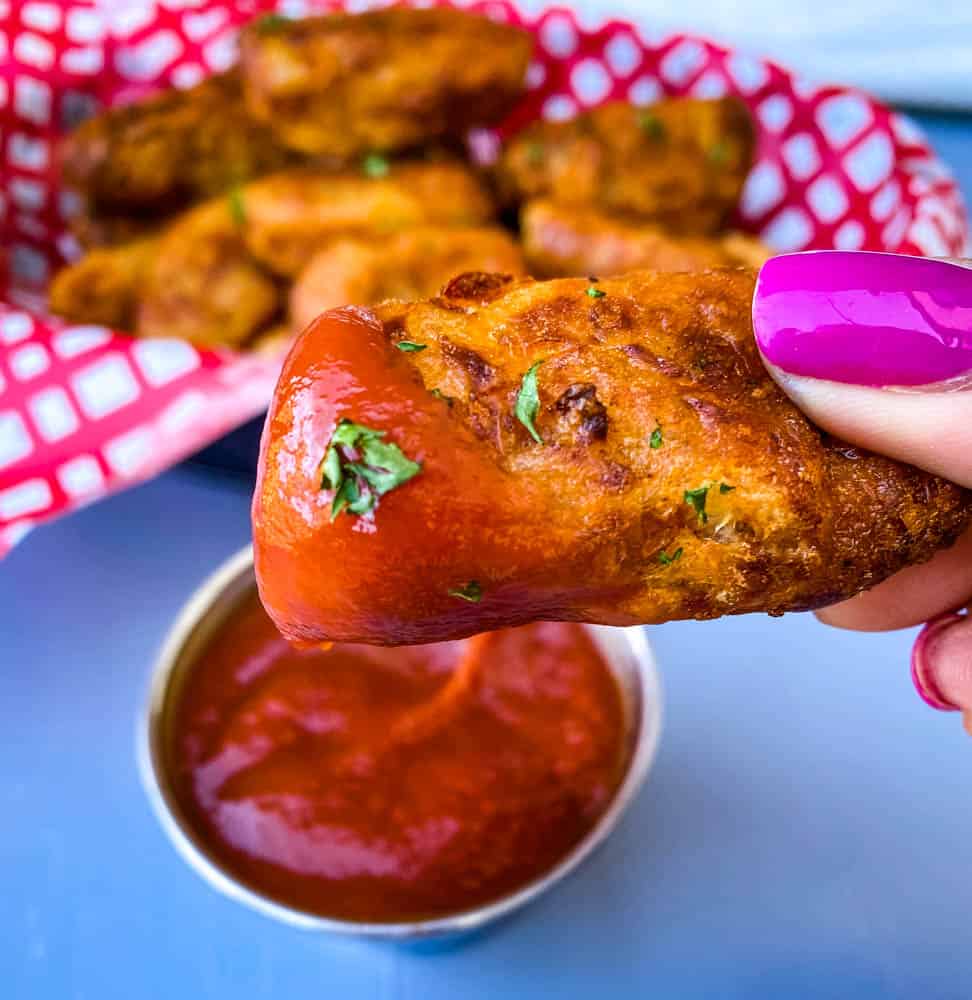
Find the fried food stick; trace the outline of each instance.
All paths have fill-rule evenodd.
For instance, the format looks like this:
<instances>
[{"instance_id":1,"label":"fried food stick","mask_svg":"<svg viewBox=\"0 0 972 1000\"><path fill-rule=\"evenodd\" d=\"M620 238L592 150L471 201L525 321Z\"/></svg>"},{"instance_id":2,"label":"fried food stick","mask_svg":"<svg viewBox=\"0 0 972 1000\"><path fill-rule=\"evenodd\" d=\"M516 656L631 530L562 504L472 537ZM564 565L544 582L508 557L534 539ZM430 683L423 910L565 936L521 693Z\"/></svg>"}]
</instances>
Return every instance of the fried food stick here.
<instances>
[{"instance_id":1,"label":"fried food stick","mask_svg":"<svg viewBox=\"0 0 972 1000\"><path fill-rule=\"evenodd\" d=\"M241 64L248 107L256 118L266 123L283 144L299 152L348 158L374 151L393 152L447 137L462 137L471 126L494 124L511 109L524 90L524 80L532 48L531 36L521 30L468 13L444 9L414 10L398 8L355 15L340 14L292 21L273 16L252 22L241 35Z\"/></svg>"},{"instance_id":2,"label":"fried food stick","mask_svg":"<svg viewBox=\"0 0 972 1000\"><path fill-rule=\"evenodd\" d=\"M147 238L119 246L91 250L77 262L62 269L53 278L48 292L49 306L52 312L72 322L100 324L123 330L132 330L138 296L146 273L157 252L157 239Z\"/></svg>"},{"instance_id":3,"label":"fried food stick","mask_svg":"<svg viewBox=\"0 0 972 1000\"><path fill-rule=\"evenodd\" d=\"M738 99L702 100L678 97L644 108L621 102L609 103L567 122L539 122L518 133L506 146L495 169L497 183L507 202L518 203L543 196L564 204L589 206L639 220L656 222L679 234L711 233L721 229L736 206L753 157L754 133L747 109Z\"/></svg>"},{"instance_id":4,"label":"fried food stick","mask_svg":"<svg viewBox=\"0 0 972 1000\"><path fill-rule=\"evenodd\" d=\"M147 337L176 337L203 346L240 346L269 325L283 307L284 295L273 279L248 252L232 200L219 198L190 210L164 232L142 283L136 310L135 333Z\"/></svg>"},{"instance_id":5,"label":"fried food stick","mask_svg":"<svg viewBox=\"0 0 972 1000\"><path fill-rule=\"evenodd\" d=\"M654 224L631 222L585 206L559 205L544 198L526 203L521 212L521 234L530 273L537 278L594 275L617 275L637 269L668 271L697 271L720 266L743 265L758 266L770 256L770 251L754 237L735 232L709 237L676 236Z\"/></svg>"},{"instance_id":6,"label":"fried food stick","mask_svg":"<svg viewBox=\"0 0 972 1000\"><path fill-rule=\"evenodd\" d=\"M313 254L336 239L350 237L383 238L416 226L471 227L490 221L494 213L494 205L480 181L466 165L453 161L429 162L413 161L387 164L387 171L372 177L358 170L329 173L296 169L275 174L252 183L241 189L237 198L242 219L241 228L249 250L257 260L281 276L295 278Z\"/></svg>"},{"instance_id":7,"label":"fried food stick","mask_svg":"<svg viewBox=\"0 0 972 1000\"><path fill-rule=\"evenodd\" d=\"M291 156L275 142L269 129L246 114L239 75L235 70L210 78L186 90L170 90L151 99L104 112L82 123L65 141L60 152L64 181L81 195L87 207L77 227L80 234L96 240L110 238L112 231L119 228L118 217L135 216L157 218L283 166ZM101 216L108 222L96 226Z\"/></svg>"},{"instance_id":8,"label":"fried food stick","mask_svg":"<svg viewBox=\"0 0 972 1000\"><path fill-rule=\"evenodd\" d=\"M457 162L416 162L392 164L384 176L370 177L358 170L329 173L296 167L236 188L177 216L156 238L93 251L56 275L51 291L52 310L75 321L104 323L144 335L181 337L201 345L239 346L266 328L285 305L279 278L295 278L316 253L340 238L388 240L399 230L415 226L477 226L490 219L494 205L472 170ZM517 251L502 234L483 244L483 265L522 272ZM384 272L421 267L386 255ZM458 253L458 246L445 236L438 256L444 267L449 245ZM468 265L470 258L459 256L457 271ZM403 238L403 247L417 238ZM373 259L369 267L383 267Z\"/></svg>"},{"instance_id":9,"label":"fried food stick","mask_svg":"<svg viewBox=\"0 0 972 1000\"><path fill-rule=\"evenodd\" d=\"M843 445L812 426L771 381L755 349L750 314L755 272L735 268L692 274L633 273L619 279L535 281L480 275L458 277L436 300L339 310L323 316L302 335L288 357L269 412L253 509L256 569L263 603L285 636L302 644L333 640L393 644L437 641L540 619L580 620L618 625L816 608L848 597L951 544L972 516L971 493L916 469ZM420 352L395 349L401 341L425 346Z\"/></svg>"},{"instance_id":10,"label":"fried food stick","mask_svg":"<svg viewBox=\"0 0 972 1000\"><path fill-rule=\"evenodd\" d=\"M511 235L499 227L482 227L467 229L450 229L426 226L405 231L380 240L348 239L338 241L314 255L290 291L290 323L298 331L326 310L350 303L373 304L388 299L410 300L435 294L455 275L472 270L486 270L520 276L526 273L521 251Z\"/></svg>"}]
</instances>

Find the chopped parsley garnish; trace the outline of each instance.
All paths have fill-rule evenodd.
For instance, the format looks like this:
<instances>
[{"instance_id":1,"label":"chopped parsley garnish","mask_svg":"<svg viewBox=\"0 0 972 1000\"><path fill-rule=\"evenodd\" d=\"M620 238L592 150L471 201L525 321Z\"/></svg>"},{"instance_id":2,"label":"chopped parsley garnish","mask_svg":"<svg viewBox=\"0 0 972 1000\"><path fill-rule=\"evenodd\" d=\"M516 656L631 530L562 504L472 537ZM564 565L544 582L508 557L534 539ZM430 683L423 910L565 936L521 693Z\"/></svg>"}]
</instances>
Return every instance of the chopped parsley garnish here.
<instances>
[{"instance_id":1,"label":"chopped parsley garnish","mask_svg":"<svg viewBox=\"0 0 972 1000\"><path fill-rule=\"evenodd\" d=\"M280 31L288 25L290 19L277 13L268 13L256 20L255 27L258 33L262 35L273 34Z\"/></svg>"},{"instance_id":2,"label":"chopped parsley garnish","mask_svg":"<svg viewBox=\"0 0 972 1000\"><path fill-rule=\"evenodd\" d=\"M655 114L646 110L641 110L638 115L638 125L650 138L657 140L661 140L665 135L665 126L659 117Z\"/></svg>"},{"instance_id":3,"label":"chopped parsley garnish","mask_svg":"<svg viewBox=\"0 0 972 1000\"><path fill-rule=\"evenodd\" d=\"M420 464L408 459L396 444L384 442L385 433L342 419L338 424L327 448L321 468L321 489L335 491L330 512L332 523L343 511L360 516L370 514L376 507L380 497L414 477L421 469Z\"/></svg>"},{"instance_id":4,"label":"chopped parsley garnish","mask_svg":"<svg viewBox=\"0 0 972 1000\"><path fill-rule=\"evenodd\" d=\"M663 550L659 553L658 560L662 565L669 565L680 559L683 553L682 547L678 547L670 556Z\"/></svg>"},{"instance_id":5,"label":"chopped parsley garnish","mask_svg":"<svg viewBox=\"0 0 972 1000\"><path fill-rule=\"evenodd\" d=\"M389 174L391 169L391 165L386 157L378 153L370 153L362 160L362 171L368 177L374 179L383 178Z\"/></svg>"},{"instance_id":6,"label":"chopped parsley garnish","mask_svg":"<svg viewBox=\"0 0 972 1000\"><path fill-rule=\"evenodd\" d=\"M246 210L242 192L238 186L233 186L228 193L228 204L230 215L234 224L238 227L243 227L246 223Z\"/></svg>"},{"instance_id":7,"label":"chopped parsley garnish","mask_svg":"<svg viewBox=\"0 0 972 1000\"><path fill-rule=\"evenodd\" d=\"M706 505L707 494L710 488L708 485L691 490L684 491L684 500L696 513L700 522L704 524L708 521L708 516L705 509Z\"/></svg>"},{"instance_id":8,"label":"chopped parsley garnish","mask_svg":"<svg viewBox=\"0 0 972 1000\"><path fill-rule=\"evenodd\" d=\"M604 297L607 293L591 284L586 290L587 296L593 299L598 299Z\"/></svg>"},{"instance_id":9,"label":"chopped parsley garnish","mask_svg":"<svg viewBox=\"0 0 972 1000\"><path fill-rule=\"evenodd\" d=\"M428 345L403 340L396 343L396 347L401 351L409 353L419 352L425 350Z\"/></svg>"},{"instance_id":10,"label":"chopped parsley garnish","mask_svg":"<svg viewBox=\"0 0 972 1000\"><path fill-rule=\"evenodd\" d=\"M726 494L736 489L736 487L721 483L719 489L720 494Z\"/></svg>"},{"instance_id":11,"label":"chopped parsley garnish","mask_svg":"<svg viewBox=\"0 0 972 1000\"><path fill-rule=\"evenodd\" d=\"M478 603L482 598L483 594L482 587L477 581L474 580L469 582L460 588L454 589L448 591L449 595L471 603Z\"/></svg>"},{"instance_id":12,"label":"chopped parsley garnish","mask_svg":"<svg viewBox=\"0 0 972 1000\"><path fill-rule=\"evenodd\" d=\"M711 162L718 165L726 163L728 159L728 155L729 151L727 145L723 142L718 142L708 149L708 156Z\"/></svg>"},{"instance_id":13,"label":"chopped parsley garnish","mask_svg":"<svg viewBox=\"0 0 972 1000\"><path fill-rule=\"evenodd\" d=\"M534 139L526 144L526 158L529 165L537 166L544 162L545 154L545 148L543 143Z\"/></svg>"},{"instance_id":14,"label":"chopped parsley garnish","mask_svg":"<svg viewBox=\"0 0 972 1000\"><path fill-rule=\"evenodd\" d=\"M661 447L663 443L663 432L660 424L658 424L651 434L649 441L651 449L657 449Z\"/></svg>"},{"instance_id":15,"label":"chopped parsley garnish","mask_svg":"<svg viewBox=\"0 0 972 1000\"><path fill-rule=\"evenodd\" d=\"M534 363L523 376L515 405L515 416L526 428L536 442L542 444L543 440L534 425L534 421L539 411L539 401L536 372L543 362L542 360Z\"/></svg>"}]
</instances>

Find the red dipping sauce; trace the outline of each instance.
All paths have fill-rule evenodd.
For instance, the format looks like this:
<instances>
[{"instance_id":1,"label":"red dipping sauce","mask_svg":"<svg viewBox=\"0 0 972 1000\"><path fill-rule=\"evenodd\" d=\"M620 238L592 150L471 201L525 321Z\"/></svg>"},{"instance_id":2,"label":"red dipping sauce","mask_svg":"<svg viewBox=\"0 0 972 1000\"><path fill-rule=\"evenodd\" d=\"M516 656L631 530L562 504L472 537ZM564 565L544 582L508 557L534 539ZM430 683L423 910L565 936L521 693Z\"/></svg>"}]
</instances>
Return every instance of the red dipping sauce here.
<instances>
[{"instance_id":1,"label":"red dipping sauce","mask_svg":"<svg viewBox=\"0 0 972 1000\"><path fill-rule=\"evenodd\" d=\"M576 624L544 623L434 645L388 648L338 644L327 650L295 650L282 640L254 595L243 603L209 645L187 677L173 716L175 791L188 821L213 857L244 884L277 901L323 916L366 922L392 922L430 918L472 908L510 893L552 868L596 824L620 784L625 759L622 702L616 682L586 631Z\"/></svg>"}]
</instances>

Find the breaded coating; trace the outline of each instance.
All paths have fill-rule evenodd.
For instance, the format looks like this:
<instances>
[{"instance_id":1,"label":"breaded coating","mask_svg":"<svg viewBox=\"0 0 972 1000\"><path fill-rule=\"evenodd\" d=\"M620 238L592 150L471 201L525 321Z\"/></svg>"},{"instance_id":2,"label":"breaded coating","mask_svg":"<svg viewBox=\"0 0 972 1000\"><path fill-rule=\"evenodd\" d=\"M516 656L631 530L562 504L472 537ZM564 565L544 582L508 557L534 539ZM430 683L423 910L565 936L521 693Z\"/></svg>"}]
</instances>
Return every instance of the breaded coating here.
<instances>
[{"instance_id":1,"label":"breaded coating","mask_svg":"<svg viewBox=\"0 0 972 1000\"><path fill-rule=\"evenodd\" d=\"M472 126L494 124L504 117L522 94L533 41L526 32L470 13L445 9L416 10L397 8L355 15L338 14L291 21L274 15L254 21L242 31L240 49L246 101L252 114L269 125L283 144L302 153L323 154L347 158L373 151L394 152L448 136L462 136Z\"/></svg>"},{"instance_id":2,"label":"breaded coating","mask_svg":"<svg viewBox=\"0 0 972 1000\"><path fill-rule=\"evenodd\" d=\"M163 223L159 218L96 212L91 209L89 205L84 205L78 212L66 220L67 227L82 249L89 250L103 248L120 247L138 240L155 236Z\"/></svg>"},{"instance_id":3,"label":"breaded coating","mask_svg":"<svg viewBox=\"0 0 972 1000\"><path fill-rule=\"evenodd\" d=\"M455 161L431 162L413 161L385 165L387 172L372 177L359 170L327 174L297 169L279 173L249 184L238 193L245 221L242 227L250 252L267 267L283 276L296 277L314 253L338 237L385 237L401 230L424 225L471 227L490 221L495 209L485 188L470 168Z\"/></svg>"},{"instance_id":4,"label":"breaded coating","mask_svg":"<svg viewBox=\"0 0 972 1000\"><path fill-rule=\"evenodd\" d=\"M369 305L388 299L410 300L434 295L457 274L473 270L483 270L521 276L526 273L521 251L510 234L499 227L484 227L472 229L446 229L438 227L421 227L404 231L380 241L342 240L317 253L300 275L290 294L290 318L295 329L301 329L326 310L351 303Z\"/></svg>"},{"instance_id":5,"label":"breaded coating","mask_svg":"<svg viewBox=\"0 0 972 1000\"><path fill-rule=\"evenodd\" d=\"M754 237L735 232L705 237L673 235L655 224L630 222L589 207L557 204L545 199L536 199L524 205L520 216L522 240L530 274L538 278L596 275L616 275L639 269L666 271L697 271L722 266L742 265L758 267L770 256L770 250Z\"/></svg>"},{"instance_id":6,"label":"breaded coating","mask_svg":"<svg viewBox=\"0 0 972 1000\"><path fill-rule=\"evenodd\" d=\"M92 250L77 262L62 269L54 276L48 291L49 307L51 312L72 322L99 324L123 330L132 329L137 299L146 273L157 253L157 239L149 238L116 247Z\"/></svg>"},{"instance_id":7,"label":"breaded coating","mask_svg":"<svg viewBox=\"0 0 972 1000\"><path fill-rule=\"evenodd\" d=\"M609 103L567 122L539 122L518 133L506 146L495 169L498 186L507 202L516 203L543 196L565 204L590 206L639 220L656 222L679 234L711 233L721 229L736 206L753 159L754 131L747 109L737 98L710 100L675 97L645 108L622 102Z\"/></svg>"},{"instance_id":8,"label":"breaded coating","mask_svg":"<svg viewBox=\"0 0 972 1000\"><path fill-rule=\"evenodd\" d=\"M176 216L157 237L91 251L56 276L51 289L52 310L77 321L104 323L145 336L182 337L200 345L240 346L281 314L286 299L277 277L294 279L314 256L336 240L355 239L380 244L387 249L369 256L370 278L346 256L331 293L340 295L341 284L351 280L355 295L330 300L329 305L355 300L364 280L372 291L364 301L376 301L397 289L411 298L432 293L456 272L481 267L523 274L520 252L506 232L482 227L494 216L493 202L473 170L452 159L386 163L379 176L369 176L360 170L329 172L314 168L294 168L240 186ZM421 234L430 230L443 233L435 252ZM446 236L449 227L475 228L476 235ZM390 254L388 241L401 231L414 227L416 232L393 242ZM318 268L317 285L325 279Z\"/></svg>"},{"instance_id":9,"label":"breaded coating","mask_svg":"<svg viewBox=\"0 0 972 1000\"><path fill-rule=\"evenodd\" d=\"M128 213L158 217L286 164L291 156L275 142L270 131L246 113L238 70L211 77L187 90L170 90L150 99L107 111L86 121L67 137L60 152L64 182L83 196L87 206L87 214L97 220L99 216Z\"/></svg>"},{"instance_id":10,"label":"breaded coating","mask_svg":"<svg viewBox=\"0 0 972 1000\"><path fill-rule=\"evenodd\" d=\"M289 324L282 323L271 327L261 332L246 346L249 353L272 358L280 358L295 338L295 332Z\"/></svg>"},{"instance_id":11,"label":"breaded coating","mask_svg":"<svg viewBox=\"0 0 972 1000\"><path fill-rule=\"evenodd\" d=\"M136 332L139 336L181 338L202 346L239 346L270 324L283 307L283 294L274 281L249 254L243 240L240 223L230 199L221 197L189 211L167 229L160 240L153 262L145 277L136 311Z\"/></svg>"},{"instance_id":12,"label":"breaded coating","mask_svg":"<svg viewBox=\"0 0 972 1000\"><path fill-rule=\"evenodd\" d=\"M335 640L390 644L439 641L538 619L581 620L619 625L816 608L849 597L951 543L971 520L972 493L911 467L849 447L813 426L768 377L754 343L750 310L756 274L742 268L691 274L639 272L593 285L581 278L538 282L472 274L456 279L439 299L333 311L308 328L290 352L269 410L253 510L256 567L262 600L282 633L302 644ZM401 340L425 346L420 352L395 349Z\"/></svg>"}]
</instances>

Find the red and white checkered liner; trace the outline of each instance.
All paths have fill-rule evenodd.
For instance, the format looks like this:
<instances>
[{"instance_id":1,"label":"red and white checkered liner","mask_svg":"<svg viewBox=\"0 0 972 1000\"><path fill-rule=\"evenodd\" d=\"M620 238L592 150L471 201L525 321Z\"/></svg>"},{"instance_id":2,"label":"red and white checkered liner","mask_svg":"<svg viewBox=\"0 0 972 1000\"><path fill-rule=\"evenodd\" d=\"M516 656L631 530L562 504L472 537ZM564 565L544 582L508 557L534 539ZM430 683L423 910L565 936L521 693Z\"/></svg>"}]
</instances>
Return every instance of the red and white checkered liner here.
<instances>
[{"instance_id":1,"label":"red and white checkered liner","mask_svg":"<svg viewBox=\"0 0 972 1000\"><path fill-rule=\"evenodd\" d=\"M381 3L244 0L178 0L101 4L76 0L0 0L0 290L7 302L0 302L0 555L33 525L156 473L260 412L270 396L277 365L270 361L196 349L182 342L137 340L99 327L67 326L42 314L43 290L52 271L75 249L61 222L70 197L59 185L54 148L59 136L94 107L127 102L164 87L184 87L233 63L238 25L273 6L294 17L311 11L373 8ZM538 38L528 95L500 131L505 134L540 116L562 118L610 99L624 98L645 104L665 95L740 95L750 108L759 127L758 157L740 203L738 223L781 250L812 248L876 249L931 255L958 255L968 248L968 224L956 184L912 124L861 92L831 86L813 87L774 64L686 35L656 37L649 26L612 20L590 25L560 7L530 18L504 0L454 4L522 25ZM477 135L477 148L488 155L498 136Z\"/></svg>"}]
</instances>

